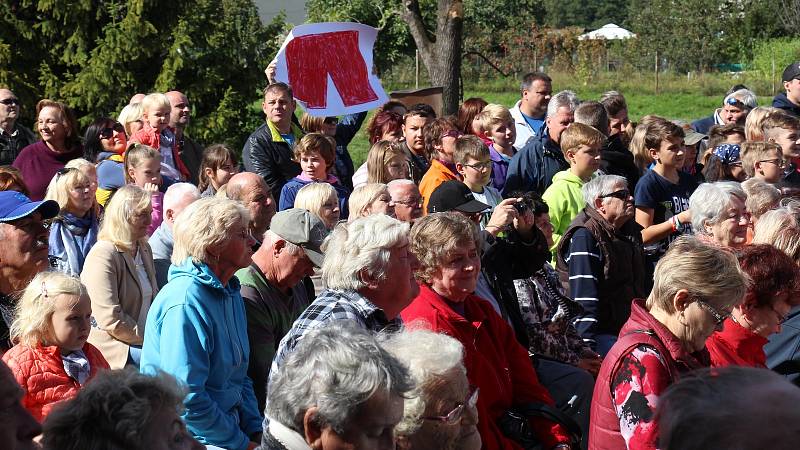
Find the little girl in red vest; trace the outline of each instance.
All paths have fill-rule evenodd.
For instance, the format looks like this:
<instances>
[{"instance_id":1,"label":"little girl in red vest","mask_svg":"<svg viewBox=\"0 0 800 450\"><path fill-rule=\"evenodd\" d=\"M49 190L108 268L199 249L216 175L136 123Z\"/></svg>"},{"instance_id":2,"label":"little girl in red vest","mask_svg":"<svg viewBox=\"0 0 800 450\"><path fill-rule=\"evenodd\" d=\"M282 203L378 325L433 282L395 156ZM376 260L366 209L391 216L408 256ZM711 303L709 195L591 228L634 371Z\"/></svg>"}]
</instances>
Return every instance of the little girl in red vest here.
<instances>
[{"instance_id":1,"label":"little girl in red vest","mask_svg":"<svg viewBox=\"0 0 800 450\"><path fill-rule=\"evenodd\" d=\"M108 369L108 364L98 349L88 343L92 310L90 300L84 287L78 278L58 272L45 272L36 276L25 290L17 306L16 317L11 326L11 338L16 345L3 355L3 360L11 369L18 383L25 393L21 403L41 423L56 403L73 398L85 383L95 376L99 370Z\"/></svg>"}]
</instances>

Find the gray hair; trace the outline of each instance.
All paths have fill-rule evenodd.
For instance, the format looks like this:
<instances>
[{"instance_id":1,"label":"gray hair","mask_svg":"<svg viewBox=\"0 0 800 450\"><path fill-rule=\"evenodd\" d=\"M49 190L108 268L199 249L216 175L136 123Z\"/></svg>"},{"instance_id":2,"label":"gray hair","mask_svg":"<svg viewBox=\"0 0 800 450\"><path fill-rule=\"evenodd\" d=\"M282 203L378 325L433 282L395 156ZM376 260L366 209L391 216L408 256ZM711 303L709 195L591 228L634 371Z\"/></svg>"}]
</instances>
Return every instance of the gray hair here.
<instances>
[{"instance_id":1,"label":"gray hair","mask_svg":"<svg viewBox=\"0 0 800 450\"><path fill-rule=\"evenodd\" d=\"M800 202L795 200L791 200L779 208L764 213L755 224L754 231L753 244L767 244L772 245L785 253L790 257L798 264L800 264Z\"/></svg>"},{"instance_id":2,"label":"gray hair","mask_svg":"<svg viewBox=\"0 0 800 450\"><path fill-rule=\"evenodd\" d=\"M437 396L436 388L447 381L449 375L455 372L466 376L466 370L463 364L464 347L458 340L446 335L423 329L406 329L400 332L386 335L381 341L381 345L402 363L409 368L410 375L415 385L414 389L410 391L404 403L404 413L401 421L396 428L396 433L407 436L414 434L423 425L422 417L429 401L434 400Z\"/></svg>"},{"instance_id":3,"label":"gray hair","mask_svg":"<svg viewBox=\"0 0 800 450\"><path fill-rule=\"evenodd\" d=\"M262 242L261 247L266 249L270 248L278 241L285 241L284 249L291 255L296 255L302 251L301 247L283 238L270 230L267 230L264 235ZM324 183L312 183L315 184L326 184Z\"/></svg>"},{"instance_id":4,"label":"gray hair","mask_svg":"<svg viewBox=\"0 0 800 450\"><path fill-rule=\"evenodd\" d=\"M174 246L171 260L174 265L181 265L188 256L198 262L206 262L210 261L209 249L226 241L230 238L230 230L237 224L241 224L247 229L250 219L250 215L247 209L238 202L232 200L213 197L196 200L179 214L173 226Z\"/></svg>"},{"instance_id":5,"label":"gray hair","mask_svg":"<svg viewBox=\"0 0 800 450\"><path fill-rule=\"evenodd\" d=\"M723 102L724 106L730 99L734 99L742 103L746 108L751 109L757 107L757 98L754 92L747 89L740 89L726 96Z\"/></svg>"},{"instance_id":6,"label":"gray hair","mask_svg":"<svg viewBox=\"0 0 800 450\"><path fill-rule=\"evenodd\" d=\"M413 181L414 180L404 179L396 179L387 183L387 186L390 190L397 185L397 187L411 185L417 186L416 185Z\"/></svg>"},{"instance_id":7,"label":"gray hair","mask_svg":"<svg viewBox=\"0 0 800 450\"><path fill-rule=\"evenodd\" d=\"M51 412L44 424L42 444L45 449L77 450L82 449L130 450L144 450L143 438L163 408L183 410L182 402L185 394L171 375L161 372L153 376L138 373L135 369L128 368L123 370L101 370L91 382L82 387L76 396Z\"/></svg>"},{"instance_id":8,"label":"gray hair","mask_svg":"<svg viewBox=\"0 0 800 450\"><path fill-rule=\"evenodd\" d=\"M329 427L342 434L352 420L359 412L361 406L379 391L385 391L403 398L413 387L407 368L380 345L372 333L345 321L338 321L307 333L285 360L276 370L269 385L266 413L268 417L302 434L304 429L303 421L307 410L314 406L318 408L317 424Z\"/></svg>"},{"instance_id":9,"label":"gray hair","mask_svg":"<svg viewBox=\"0 0 800 450\"><path fill-rule=\"evenodd\" d=\"M699 186L690 197L689 202L689 207L691 211L692 227L695 232L705 233L705 225L715 224L724 219L726 212L733 197L737 197L744 202L747 198L739 183L727 181L704 183Z\"/></svg>"},{"instance_id":10,"label":"gray hair","mask_svg":"<svg viewBox=\"0 0 800 450\"><path fill-rule=\"evenodd\" d=\"M182 182L180 183L176 183L170 186L165 192L163 200L163 210L173 209L185 200L188 196L192 202L198 200L201 194L198 188L190 183Z\"/></svg>"},{"instance_id":11,"label":"gray hair","mask_svg":"<svg viewBox=\"0 0 800 450\"><path fill-rule=\"evenodd\" d=\"M408 243L409 225L384 214L376 214L370 216L359 218L351 222L339 224L331 233L324 247L325 256L322 266L322 280L328 288L342 290L358 290L366 287L369 281L383 281L389 275L388 270L391 249Z\"/></svg>"},{"instance_id":12,"label":"gray hair","mask_svg":"<svg viewBox=\"0 0 800 450\"><path fill-rule=\"evenodd\" d=\"M605 136L607 137L609 133L609 115L607 112L606 108L602 103L595 101L584 101L575 109L574 120L576 123L580 123L591 126L599 131Z\"/></svg>"},{"instance_id":13,"label":"gray hair","mask_svg":"<svg viewBox=\"0 0 800 450\"><path fill-rule=\"evenodd\" d=\"M594 203L596 199L603 195L610 194L616 186L622 184L627 188L627 181L624 177L616 175L602 175L594 178L582 186L582 194L587 206L593 209L596 209ZM603 199L603 202L607 201L609 199Z\"/></svg>"},{"instance_id":14,"label":"gray hair","mask_svg":"<svg viewBox=\"0 0 800 450\"><path fill-rule=\"evenodd\" d=\"M557 114L560 108L568 108L573 113L580 103L576 93L570 90L564 90L552 96L548 104L546 116L548 118Z\"/></svg>"}]
</instances>

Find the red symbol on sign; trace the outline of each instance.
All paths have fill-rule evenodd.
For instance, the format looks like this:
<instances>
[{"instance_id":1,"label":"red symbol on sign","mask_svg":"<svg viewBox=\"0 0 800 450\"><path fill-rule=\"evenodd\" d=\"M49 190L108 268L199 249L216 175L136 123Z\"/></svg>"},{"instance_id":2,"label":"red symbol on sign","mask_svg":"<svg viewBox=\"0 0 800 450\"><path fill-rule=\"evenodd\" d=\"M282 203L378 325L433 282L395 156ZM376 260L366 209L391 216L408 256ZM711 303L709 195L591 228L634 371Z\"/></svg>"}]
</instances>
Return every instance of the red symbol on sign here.
<instances>
[{"instance_id":1,"label":"red symbol on sign","mask_svg":"<svg viewBox=\"0 0 800 450\"><path fill-rule=\"evenodd\" d=\"M370 85L367 67L359 49L357 31L342 31L326 33L306 35L293 38L288 44L285 50L289 80L294 92L294 97L305 103L307 108L325 108L327 104L327 77L330 76L345 106L353 106L377 100L378 97Z\"/></svg>"}]
</instances>

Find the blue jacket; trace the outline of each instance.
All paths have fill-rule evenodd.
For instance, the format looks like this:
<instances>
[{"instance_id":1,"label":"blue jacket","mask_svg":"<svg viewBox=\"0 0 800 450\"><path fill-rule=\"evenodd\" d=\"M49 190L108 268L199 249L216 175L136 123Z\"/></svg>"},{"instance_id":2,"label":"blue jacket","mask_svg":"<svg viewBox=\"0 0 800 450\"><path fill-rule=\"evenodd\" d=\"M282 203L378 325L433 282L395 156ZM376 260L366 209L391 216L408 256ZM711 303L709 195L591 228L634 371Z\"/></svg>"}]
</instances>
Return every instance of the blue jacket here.
<instances>
[{"instance_id":1,"label":"blue jacket","mask_svg":"<svg viewBox=\"0 0 800 450\"><path fill-rule=\"evenodd\" d=\"M509 163L506 182L503 192L503 197L508 197L509 193L517 190L526 191L535 191L541 195L551 185L553 176L558 172L569 169L569 165L564 157L559 145L550 139L547 134L542 133L529 140L522 149L516 153Z\"/></svg>"},{"instance_id":2,"label":"blue jacket","mask_svg":"<svg viewBox=\"0 0 800 450\"><path fill-rule=\"evenodd\" d=\"M278 208L279 211L293 208L297 192L304 186L314 181L311 181L302 179L298 176L291 179L282 187L280 197ZM340 219L348 219L348 199L351 192L338 181L335 182L330 183L335 190L338 196L340 211Z\"/></svg>"},{"instance_id":3,"label":"blue jacket","mask_svg":"<svg viewBox=\"0 0 800 450\"><path fill-rule=\"evenodd\" d=\"M246 317L238 279L233 277L225 287L205 264L194 262L187 258L182 265L170 267L168 284L157 294L148 313L140 366L143 373L154 373L160 370L173 376L189 390L184 402L186 409L182 416L189 430L201 443L233 450L245 450L249 443L249 435L261 431L262 423L251 381L247 376L249 348Z\"/></svg>"},{"instance_id":4,"label":"blue jacket","mask_svg":"<svg viewBox=\"0 0 800 450\"><path fill-rule=\"evenodd\" d=\"M169 268L171 264L171 259L174 243L174 239L171 231L167 223L163 221L151 236L148 241L152 250L158 288L162 289L167 283Z\"/></svg>"},{"instance_id":5,"label":"blue jacket","mask_svg":"<svg viewBox=\"0 0 800 450\"><path fill-rule=\"evenodd\" d=\"M692 122L691 125L693 129L699 133L707 135L711 127L719 125L716 120L715 115L717 114L712 114L712 115Z\"/></svg>"},{"instance_id":6,"label":"blue jacket","mask_svg":"<svg viewBox=\"0 0 800 450\"><path fill-rule=\"evenodd\" d=\"M787 97L785 92L776 95L773 100L772 106L783 110L795 116L800 117L800 105L793 104Z\"/></svg>"}]
</instances>

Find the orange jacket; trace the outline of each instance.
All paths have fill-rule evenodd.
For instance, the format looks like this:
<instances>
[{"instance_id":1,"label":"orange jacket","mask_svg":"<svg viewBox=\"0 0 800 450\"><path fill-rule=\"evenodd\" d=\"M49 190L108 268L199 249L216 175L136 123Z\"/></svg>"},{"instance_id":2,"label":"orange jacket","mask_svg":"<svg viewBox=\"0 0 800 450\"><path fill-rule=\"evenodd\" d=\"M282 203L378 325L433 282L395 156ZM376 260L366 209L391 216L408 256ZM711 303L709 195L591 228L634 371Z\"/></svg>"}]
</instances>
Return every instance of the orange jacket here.
<instances>
[{"instance_id":1,"label":"orange jacket","mask_svg":"<svg viewBox=\"0 0 800 450\"><path fill-rule=\"evenodd\" d=\"M419 186L420 193L423 198L423 214L427 214L429 200L431 195L436 188L443 183L450 180L460 180L459 176L442 163L436 159L432 159L430 167L421 179Z\"/></svg>"},{"instance_id":2,"label":"orange jacket","mask_svg":"<svg viewBox=\"0 0 800 450\"><path fill-rule=\"evenodd\" d=\"M78 382L66 374L61 357L60 351L57 346L49 346L45 347L40 345L35 348L20 344L13 347L3 355L3 360L10 368L17 382L25 392L22 405L41 423L49 413L54 405L61 401L73 398L78 392L81 387ZM87 342L82 349L89 361L90 367L90 380L102 369L110 369L108 364L98 349Z\"/></svg>"},{"instance_id":3,"label":"orange jacket","mask_svg":"<svg viewBox=\"0 0 800 450\"><path fill-rule=\"evenodd\" d=\"M154 128L145 122L143 128L136 132L130 137L129 142L134 143L134 142L143 144L152 147L160 152L160 133ZM188 180L190 175L189 171L183 162L180 156L176 137L172 149L172 155L176 165L175 169L179 171L183 177L184 180Z\"/></svg>"}]
</instances>

